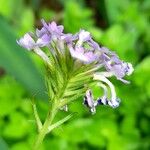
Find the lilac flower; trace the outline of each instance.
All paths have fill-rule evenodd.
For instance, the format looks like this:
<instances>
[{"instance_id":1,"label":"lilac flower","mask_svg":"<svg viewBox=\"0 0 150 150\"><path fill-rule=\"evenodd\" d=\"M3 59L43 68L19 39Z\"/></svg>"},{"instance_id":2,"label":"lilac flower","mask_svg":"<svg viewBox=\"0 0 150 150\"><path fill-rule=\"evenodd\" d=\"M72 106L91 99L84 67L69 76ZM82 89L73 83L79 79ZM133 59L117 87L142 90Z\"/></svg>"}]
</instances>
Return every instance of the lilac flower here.
<instances>
[{"instance_id":1,"label":"lilac flower","mask_svg":"<svg viewBox=\"0 0 150 150\"><path fill-rule=\"evenodd\" d=\"M104 95L102 100L101 98L101 102L105 105L108 104L110 106L114 108L118 107L120 103L120 100L116 97L116 93L114 85L103 75L105 74L98 73L96 74L94 74L94 80L98 80L105 83L106 84L107 84L110 89L111 93L111 98L109 101L107 98L107 92L108 94L107 90L108 91L105 85L103 84L97 84L104 89Z\"/></svg>"},{"instance_id":2,"label":"lilac flower","mask_svg":"<svg viewBox=\"0 0 150 150\"><path fill-rule=\"evenodd\" d=\"M89 46L91 50L100 50L100 48L98 44L99 43L97 43L92 39L91 34L87 31L83 30L79 30L81 31L76 35L78 36L78 40L76 44L76 47L82 47L83 46L84 48L84 43L88 45Z\"/></svg>"},{"instance_id":3,"label":"lilac flower","mask_svg":"<svg viewBox=\"0 0 150 150\"><path fill-rule=\"evenodd\" d=\"M98 44L92 40L90 33L84 30L80 30L80 32L74 36L72 38L72 43L69 43L68 46L72 57L73 57L80 60L81 61L86 64L92 63L93 62L97 60L100 54L100 52L99 51L95 52L96 49L94 48L98 48Z\"/></svg>"},{"instance_id":4,"label":"lilac flower","mask_svg":"<svg viewBox=\"0 0 150 150\"><path fill-rule=\"evenodd\" d=\"M110 77L115 76L119 80L125 83L130 83L123 78L127 75L131 75L134 69L130 63L122 61L116 54L107 48L99 46L99 44L93 40L91 34L83 29L74 35L69 33L67 34L63 33L64 27L61 25L57 25L55 22L47 23L42 19L42 25L41 29L36 29L35 34L27 33L19 40L17 42L19 45L36 54L41 57L45 64L46 68L46 84L48 96L50 101L49 106L48 113L43 125L39 117L34 103L33 105L33 109L39 133L34 149L38 149L40 143L42 143L43 137L53 129L59 126L73 116L73 113L60 120L56 122L53 120L56 114L59 110L68 111L69 103L85 94L83 104L89 109L92 114L96 113L96 107L108 106L112 108L117 108L120 104L120 100L117 96L114 84L110 81ZM104 92L95 99L90 88L94 86L98 86ZM85 89L89 89L86 92Z\"/></svg>"},{"instance_id":5,"label":"lilac flower","mask_svg":"<svg viewBox=\"0 0 150 150\"><path fill-rule=\"evenodd\" d=\"M126 83L127 83L127 81L121 78L125 77L125 75L129 75L133 72L133 68L131 64L129 63L119 61L121 62L117 64L117 62L115 65L115 60L111 65L108 61L106 69L110 72L115 76L118 78L116 79L118 79Z\"/></svg>"},{"instance_id":6,"label":"lilac flower","mask_svg":"<svg viewBox=\"0 0 150 150\"><path fill-rule=\"evenodd\" d=\"M92 51L86 52L85 53L85 49L82 47L76 47L75 49L71 46L73 45L68 45L70 52L72 57L79 59L79 60L84 62L85 63L90 63L94 61L97 57Z\"/></svg>"},{"instance_id":7,"label":"lilac flower","mask_svg":"<svg viewBox=\"0 0 150 150\"><path fill-rule=\"evenodd\" d=\"M45 34L49 35L49 37L50 35L52 39L56 39L61 37L60 36L64 33L63 32L64 27L62 25L58 26L57 25L55 22L52 22L48 24L43 20L42 21L43 27L42 31L45 31Z\"/></svg>"},{"instance_id":8,"label":"lilac flower","mask_svg":"<svg viewBox=\"0 0 150 150\"><path fill-rule=\"evenodd\" d=\"M32 37L31 37L29 33L26 33L21 39L17 41L18 44L23 47L30 51L31 50L32 50L38 55L46 62L49 64L49 59L47 55L37 46L40 46L36 43L35 42Z\"/></svg>"},{"instance_id":9,"label":"lilac flower","mask_svg":"<svg viewBox=\"0 0 150 150\"><path fill-rule=\"evenodd\" d=\"M57 26L57 25L54 21L48 24L48 27L44 21L43 19L42 22L45 28L47 28L49 32L53 35L57 34L60 35L62 34L64 27L61 25Z\"/></svg>"},{"instance_id":10,"label":"lilac flower","mask_svg":"<svg viewBox=\"0 0 150 150\"><path fill-rule=\"evenodd\" d=\"M100 105L107 105L113 108L114 108L118 107L120 103L120 99L116 98L115 93L110 100L108 98L108 91L107 86L102 83L99 83L98 81L97 86L98 86L104 90L104 92L103 96L100 97L96 100L93 99L92 92L89 90L86 91L86 96L84 98L84 105L90 108L91 112L94 114L96 111L96 107ZM115 92L114 89L111 89L112 95L113 93L114 92ZM103 79L102 81L104 81ZM111 86L110 88L112 88Z\"/></svg>"},{"instance_id":11,"label":"lilac flower","mask_svg":"<svg viewBox=\"0 0 150 150\"><path fill-rule=\"evenodd\" d=\"M91 90L87 90L86 93L86 95L85 95L83 104L89 108L90 108L91 113L94 114L96 111L95 107L97 104L98 103L93 100L93 96Z\"/></svg>"},{"instance_id":12,"label":"lilac flower","mask_svg":"<svg viewBox=\"0 0 150 150\"><path fill-rule=\"evenodd\" d=\"M58 39L60 39L63 34L63 28L62 24L61 26L56 26L58 25L54 22L52 22L48 24L43 20L41 20L41 21L43 25L43 27L39 30L40 29L36 29L36 35L38 39L37 40L37 44L40 48L41 47L49 45L52 40L54 40L54 41Z\"/></svg>"},{"instance_id":13,"label":"lilac flower","mask_svg":"<svg viewBox=\"0 0 150 150\"><path fill-rule=\"evenodd\" d=\"M36 36L40 38L41 37L45 34L49 34L46 28L44 27L43 27L39 30L40 29L36 29Z\"/></svg>"},{"instance_id":14,"label":"lilac flower","mask_svg":"<svg viewBox=\"0 0 150 150\"><path fill-rule=\"evenodd\" d=\"M100 104L107 105L108 103L108 98L107 100L108 94L107 86L105 84L101 83L97 83L97 87L98 86L103 89L103 93L104 93L102 97L97 100L97 103Z\"/></svg>"},{"instance_id":15,"label":"lilac flower","mask_svg":"<svg viewBox=\"0 0 150 150\"><path fill-rule=\"evenodd\" d=\"M49 67L53 65L52 71L55 67L63 67L57 69L62 71L61 75L65 74L67 77L67 72L62 68L67 68L67 66L64 67L63 65L68 65L68 60L70 59L73 65L72 68L77 69L76 66L80 66L86 69L86 65L90 64L93 68L89 70L84 70L83 74L80 71L80 77L84 78L85 77L89 76L89 77L93 76L93 81L98 83L96 85L103 89L103 95L96 100L94 100L91 90L87 90L84 99L84 103L90 110L93 114L96 112L96 108L100 105L107 105L113 108L119 107L120 101L118 97L117 99L115 88L113 84L109 79L110 77L115 76L119 80L125 83L130 83L123 78L127 75L131 75L134 69L133 70L132 64L123 61L119 58L117 54L108 49L109 48L99 46L99 44L93 40L91 35L88 31L82 30L75 34L74 35L69 33L67 34L63 33L64 27L61 25L57 25L55 22L47 23L42 19L42 25L43 25L41 29L36 29L36 33L32 36L28 33L23 36L17 43L28 50L31 50L38 55L47 63ZM67 58L67 61L62 64L58 63L62 61L55 59ZM51 57L44 51L43 47L48 47ZM59 108L62 110L68 110L67 104ZM72 57L68 57L68 51ZM108 91L111 94L108 98ZM69 93L74 93L74 91L69 91ZM54 58L51 62L50 58ZM101 67L103 71L100 71ZM85 84L83 81L83 86ZM66 55L66 57L63 56Z\"/></svg>"},{"instance_id":16,"label":"lilac flower","mask_svg":"<svg viewBox=\"0 0 150 150\"><path fill-rule=\"evenodd\" d=\"M117 78L118 79L119 79L123 81L125 81L121 79L126 75L131 74L129 73L133 72L133 68L131 64L123 62L122 63L114 65L113 64L110 68L110 70Z\"/></svg>"},{"instance_id":17,"label":"lilac flower","mask_svg":"<svg viewBox=\"0 0 150 150\"><path fill-rule=\"evenodd\" d=\"M125 75L129 75L132 74L133 70L134 70L132 66L132 64L125 62L121 61L117 55L113 52L112 52L108 49L104 47L101 48L102 53L100 57L100 64L101 62L104 66L110 77L111 76L116 76L117 79L120 80L125 83L130 83L122 78L126 77L125 76Z\"/></svg>"},{"instance_id":18,"label":"lilac flower","mask_svg":"<svg viewBox=\"0 0 150 150\"><path fill-rule=\"evenodd\" d=\"M48 34L44 34L44 35L39 38L38 37L37 44L39 47L43 47L49 44L51 39L51 38Z\"/></svg>"},{"instance_id":19,"label":"lilac flower","mask_svg":"<svg viewBox=\"0 0 150 150\"><path fill-rule=\"evenodd\" d=\"M108 105L108 101L105 97L105 99L101 98L98 98L97 101L97 105Z\"/></svg>"},{"instance_id":20,"label":"lilac flower","mask_svg":"<svg viewBox=\"0 0 150 150\"><path fill-rule=\"evenodd\" d=\"M30 51L31 50L35 48L36 46L35 42L32 37L31 37L29 33L26 33L21 39L17 41L18 44L23 47Z\"/></svg>"},{"instance_id":21,"label":"lilac flower","mask_svg":"<svg viewBox=\"0 0 150 150\"><path fill-rule=\"evenodd\" d=\"M120 103L120 99L118 98L114 101L110 100L108 101L108 105L112 107L113 108L114 108L118 107Z\"/></svg>"},{"instance_id":22,"label":"lilac flower","mask_svg":"<svg viewBox=\"0 0 150 150\"><path fill-rule=\"evenodd\" d=\"M120 103L120 99L116 99L115 101L108 100L107 98L103 99L99 98L97 101L97 105L108 105L113 108L114 108L118 107Z\"/></svg>"},{"instance_id":23,"label":"lilac flower","mask_svg":"<svg viewBox=\"0 0 150 150\"><path fill-rule=\"evenodd\" d=\"M98 50L99 53L100 48L99 44L95 42L91 37L89 41L86 42L94 49L92 50Z\"/></svg>"},{"instance_id":24,"label":"lilac flower","mask_svg":"<svg viewBox=\"0 0 150 150\"><path fill-rule=\"evenodd\" d=\"M77 47L81 47L83 43L84 42L85 42L91 39L90 33L84 30L81 30L78 35L79 36L78 40L76 44Z\"/></svg>"},{"instance_id":25,"label":"lilac flower","mask_svg":"<svg viewBox=\"0 0 150 150\"><path fill-rule=\"evenodd\" d=\"M73 35L69 33L70 34L65 34L61 35L61 40L62 40L67 44L71 44L72 46L73 42L74 41L78 39L77 35Z\"/></svg>"},{"instance_id":26,"label":"lilac flower","mask_svg":"<svg viewBox=\"0 0 150 150\"><path fill-rule=\"evenodd\" d=\"M100 105L107 105L113 108L114 108L118 107L120 103L120 99L116 99L115 101L109 100L108 101L107 97L103 96L100 98L99 98L96 100L93 99L92 92L89 90L86 91L86 97L85 95L83 104L87 107L89 108L91 113L94 114L96 113L96 107Z\"/></svg>"}]
</instances>

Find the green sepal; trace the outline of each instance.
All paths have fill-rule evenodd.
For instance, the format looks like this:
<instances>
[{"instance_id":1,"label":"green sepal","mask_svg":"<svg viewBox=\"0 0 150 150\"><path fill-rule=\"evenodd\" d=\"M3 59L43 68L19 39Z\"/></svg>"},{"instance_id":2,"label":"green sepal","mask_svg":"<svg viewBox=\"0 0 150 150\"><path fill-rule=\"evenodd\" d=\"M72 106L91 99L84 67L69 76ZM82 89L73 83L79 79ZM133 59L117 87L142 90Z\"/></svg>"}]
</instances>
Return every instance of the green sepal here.
<instances>
[{"instance_id":1,"label":"green sepal","mask_svg":"<svg viewBox=\"0 0 150 150\"><path fill-rule=\"evenodd\" d=\"M50 133L49 132L63 124L63 123L67 121L75 115L75 113L72 113L70 114L57 122L53 124L48 127L48 132L46 133Z\"/></svg>"}]
</instances>

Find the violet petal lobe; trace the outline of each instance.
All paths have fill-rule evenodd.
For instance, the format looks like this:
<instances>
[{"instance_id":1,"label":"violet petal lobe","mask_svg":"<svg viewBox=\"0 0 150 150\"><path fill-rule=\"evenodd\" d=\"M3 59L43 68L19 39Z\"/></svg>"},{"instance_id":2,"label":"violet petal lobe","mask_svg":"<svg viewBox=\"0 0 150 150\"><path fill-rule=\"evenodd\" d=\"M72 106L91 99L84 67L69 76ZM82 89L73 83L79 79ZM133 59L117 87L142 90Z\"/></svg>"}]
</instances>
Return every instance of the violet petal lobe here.
<instances>
[{"instance_id":1,"label":"violet petal lobe","mask_svg":"<svg viewBox=\"0 0 150 150\"><path fill-rule=\"evenodd\" d=\"M36 45L34 40L33 39L30 35L29 33L26 33L23 37L18 40L17 43L21 46L27 49L27 50L31 50L35 48Z\"/></svg>"},{"instance_id":2,"label":"violet petal lobe","mask_svg":"<svg viewBox=\"0 0 150 150\"><path fill-rule=\"evenodd\" d=\"M38 46L42 47L48 45L50 43L51 37L49 35L45 34L41 37L39 39L38 37L37 44Z\"/></svg>"}]
</instances>

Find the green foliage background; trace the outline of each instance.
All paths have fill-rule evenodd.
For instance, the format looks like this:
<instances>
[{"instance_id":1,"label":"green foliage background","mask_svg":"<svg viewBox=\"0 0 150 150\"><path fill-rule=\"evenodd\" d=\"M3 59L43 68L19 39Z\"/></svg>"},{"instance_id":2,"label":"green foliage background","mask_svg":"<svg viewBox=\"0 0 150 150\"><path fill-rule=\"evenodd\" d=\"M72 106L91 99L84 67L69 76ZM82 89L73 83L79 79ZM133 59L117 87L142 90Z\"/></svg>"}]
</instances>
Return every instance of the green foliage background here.
<instances>
[{"instance_id":1,"label":"green foliage background","mask_svg":"<svg viewBox=\"0 0 150 150\"><path fill-rule=\"evenodd\" d=\"M40 18L44 18L47 22L54 20L65 26L65 31L73 33L77 32L81 28L90 31L96 41L104 45L117 52L121 59L133 63L135 70L134 74L130 77L131 83L129 86L123 84L118 81L112 81L116 86L118 95L122 100L120 107L116 109L112 109L107 107L99 107L95 115L91 115L82 105L82 99L79 99L69 106L70 111L78 112L76 116L56 130L50 135L45 140L41 150L47 150L51 149L58 150L142 150L150 150L150 61L150 23L148 19L150 18L150 0L126 0L124 1L118 0L50 0L0 0L0 150L30 150L37 132L36 131L30 100L31 97L36 97L40 116L44 120L48 108L46 100L47 96L44 83L44 69L43 64L40 59L33 54L27 52L21 48L16 43L16 39L28 31L33 31L35 27L40 27ZM57 119L65 114L63 112L59 114Z\"/></svg>"}]
</instances>

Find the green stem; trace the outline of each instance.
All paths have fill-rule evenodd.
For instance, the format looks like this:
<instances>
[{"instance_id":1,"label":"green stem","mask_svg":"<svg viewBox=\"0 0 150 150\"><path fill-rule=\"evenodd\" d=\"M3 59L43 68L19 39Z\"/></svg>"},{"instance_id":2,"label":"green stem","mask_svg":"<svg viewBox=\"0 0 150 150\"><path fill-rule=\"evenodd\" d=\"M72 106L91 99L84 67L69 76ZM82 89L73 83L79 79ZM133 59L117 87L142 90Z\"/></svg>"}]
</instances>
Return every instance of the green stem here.
<instances>
[{"instance_id":1,"label":"green stem","mask_svg":"<svg viewBox=\"0 0 150 150\"><path fill-rule=\"evenodd\" d=\"M41 131L40 132L38 136L35 144L33 150L38 150L43 141L45 136L47 132L48 126L49 126L48 122L49 121L45 122L44 126L43 126Z\"/></svg>"},{"instance_id":2,"label":"green stem","mask_svg":"<svg viewBox=\"0 0 150 150\"><path fill-rule=\"evenodd\" d=\"M35 119L37 126L38 131L39 133L42 127L42 123L38 114L36 106L33 100L32 105L32 107Z\"/></svg>"},{"instance_id":3,"label":"green stem","mask_svg":"<svg viewBox=\"0 0 150 150\"><path fill-rule=\"evenodd\" d=\"M57 110L55 106L51 106L53 107L50 109L49 109L47 117L45 122L43 126L38 135L37 139L33 148L33 150L38 150L44 139L48 131L48 129L52 122L57 112Z\"/></svg>"}]
</instances>

